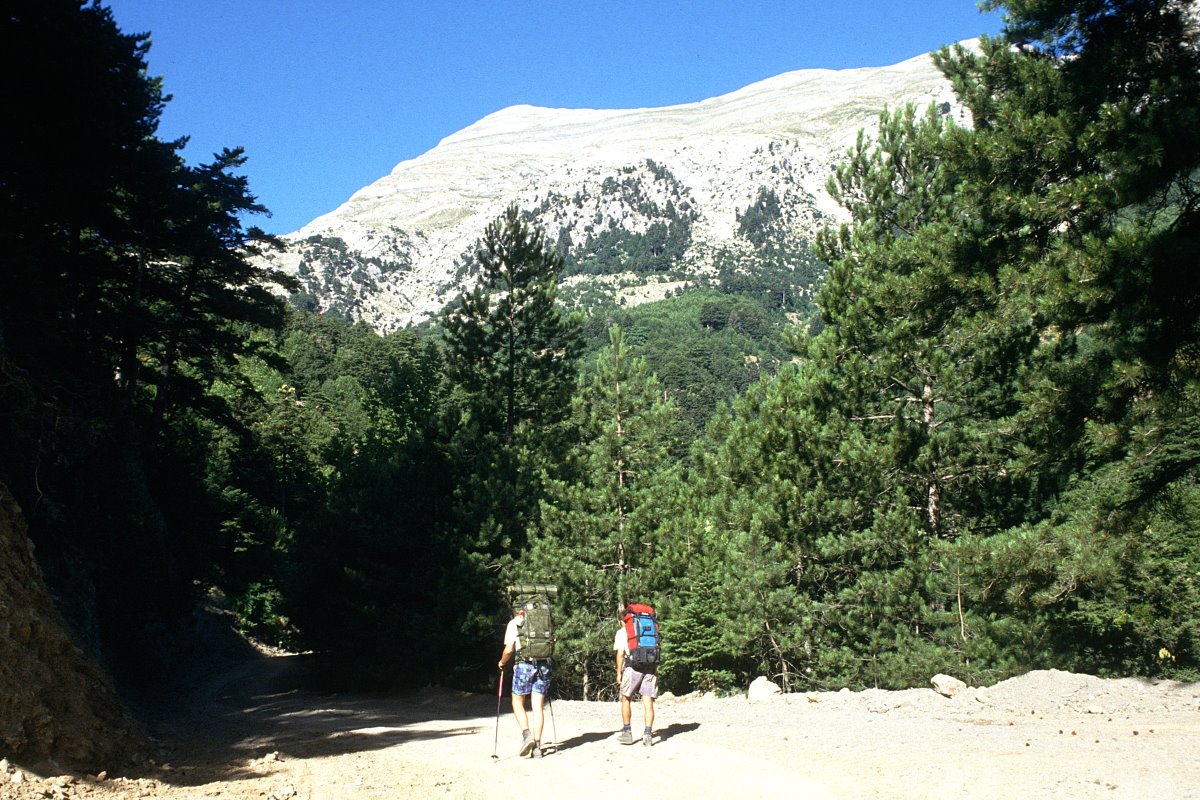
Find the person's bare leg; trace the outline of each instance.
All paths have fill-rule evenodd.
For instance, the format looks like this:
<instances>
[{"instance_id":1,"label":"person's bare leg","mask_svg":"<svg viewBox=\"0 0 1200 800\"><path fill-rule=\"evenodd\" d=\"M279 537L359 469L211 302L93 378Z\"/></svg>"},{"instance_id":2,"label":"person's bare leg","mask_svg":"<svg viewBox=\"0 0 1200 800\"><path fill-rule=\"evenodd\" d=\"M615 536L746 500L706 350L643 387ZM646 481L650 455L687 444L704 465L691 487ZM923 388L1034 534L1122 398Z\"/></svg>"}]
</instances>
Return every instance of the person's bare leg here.
<instances>
[{"instance_id":1,"label":"person's bare leg","mask_svg":"<svg viewBox=\"0 0 1200 800\"><path fill-rule=\"evenodd\" d=\"M529 728L529 724L525 707L525 699L526 695L512 694L512 707L515 719L521 731L525 731Z\"/></svg>"},{"instance_id":2,"label":"person's bare leg","mask_svg":"<svg viewBox=\"0 0 1200 800\"><path fill-rule=\"evenodd\" d=\"M646 730L652 730L653 726L655 713L654 708L654 697L642 696L642 700L644 715L644 722Z\"/></svg>"},{"instance_id":3,"label":"person's bare leg","mask_svg":"<svg viewBox=\"0 0 1200 800\"><path fill-rule=\"evenodd\" d=\"M532 724L533 737L535 741L540 742L542 739L542 734L544 726L544 713L543 709L544 695L533 691L531 698Z\"/></svg>"},{"instance_id":4,"label":"person's bare leg","mask_svg":"<svg viewBox=\"0 0 1200 800\"><path fill-rule=\"evenodd\" d=\"M623 725L628 726L631 724L631 698L622 695L620 699L621 711L621 716Z\"/></svg>"}]
</instances>

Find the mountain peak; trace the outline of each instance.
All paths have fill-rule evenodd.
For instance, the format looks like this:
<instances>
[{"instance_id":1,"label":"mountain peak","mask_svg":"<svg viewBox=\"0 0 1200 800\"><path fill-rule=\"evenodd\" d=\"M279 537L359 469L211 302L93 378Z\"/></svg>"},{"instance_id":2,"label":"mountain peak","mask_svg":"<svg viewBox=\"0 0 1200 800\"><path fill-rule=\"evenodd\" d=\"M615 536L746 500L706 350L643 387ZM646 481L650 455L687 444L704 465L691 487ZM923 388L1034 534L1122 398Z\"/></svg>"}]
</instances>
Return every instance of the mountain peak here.
<instances>
[{"instance_id":1,"label":"mountain peak","mask_svg":"<svg viewBox=\"0 0 1200 800\"><path fill-rule=\"evenodd\" d=\"M429 317L471 283L474 246L486 226L511 203L519 205L582 273L611 272L617 263L631 263L635 282L713 273L715 259L746 251L748 244L738 240L740 215L760 196L778 197L784 236L799 241L813 237L815 230L841 213L824 192L826 178L862 128L873 129L880 111L908 103L956 106L950 87L927 54L890 66L841 70L803 69L767 78L723 95L672 106L629 109L567 109L520 105L503 108L448 136L427 153L400 163L386 176L355 193L346 203L285 238L289 249L272 260L301 278L311 305L367 321L384 332ZM671 229L673 261L655 266L655 274L638 274L636 259L593 253L598 241L629 241ZM603 270L587 259L606 258Z\"/></svg>"}]
</instances>

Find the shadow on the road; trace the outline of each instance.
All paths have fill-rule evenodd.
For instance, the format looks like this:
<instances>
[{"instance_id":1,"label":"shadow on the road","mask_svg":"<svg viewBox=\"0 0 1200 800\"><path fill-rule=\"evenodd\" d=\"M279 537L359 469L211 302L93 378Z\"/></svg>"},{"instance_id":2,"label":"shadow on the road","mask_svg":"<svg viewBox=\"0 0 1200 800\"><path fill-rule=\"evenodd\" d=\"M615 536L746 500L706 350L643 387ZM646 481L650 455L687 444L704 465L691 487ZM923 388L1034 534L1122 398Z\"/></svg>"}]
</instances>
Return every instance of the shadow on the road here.
<instances>
[{"instance_id":1,"label":"shadow on the road","mask_svg":"<svg viewBox=\"0 0 1200 800\"><path fill-rule=\"evenodd\" d=\"M674 723L655 732L656 737L664 741L676 735L693 731L700 727L700 723L696 722L688 723Z\"/></svg>"},{"instance_id":2,"label":"shadow on the road","mask_svg":"<svg viewBox=\"0 0 1200 800\"><path fill-rule=\"evenodd\" d=\"M558 743L555 749L564 750L616 737L617 731L607 730L609 731L584 733ZM674 723L666 727L655 731L654 735L656 742L662 742L676 735L693 731L700 727L700 723L696 722L688 723ZM640 743L640 733L635 742Z\"/></svg>"},{"instance_id":3,"label":"shadow on the road","mask_svg":"<svg viewBox=\"0 0 1200 800\"><path fill-rule=\"evenodd\" d=\"M264 776L276 771L278 761L298 760L385 749L403 743L475 734L481 730L479 720L494 717L496 701L487 695L432 688L402 695L324 694L303 688L305 669L301 659L292 655L251 660L187 698L180 698L147 721L149 731L164 749L163 758L171 763L170 771L152 766L129 772L130 777L145 776L173 785L196 786L216 780L233 781Z\"/></svg>"},{"instance_id":4,"label":"shadow on the road","mask_svg":"<svg viewBox=\"0 0 1200 800\"><path fill-rule=\"evenodd\" d=\"M616 735L613 731L609 730L602 732L595 732L585 733L557 743L555 750L566 750L575 747L611 738Z\"/></svg>"},{"instance_id":5,"label":"shadow on the road","mask_svg":"<svg viewBox=\"0 0 1200 800\"><path fill-rule=\"evenodd\" d=\"M383 750L401 744L491 732L496 714L496 699L490 695L431 688L405 694L377 695L358 693L332 694L314 690L305 683L309 673L306 657L291 655L269 657L257 654L211 664L201 679L178 685L172 693L160 692L141 707L142 720L163 751L153 756L162 766L149 762L126 773L129 777L145 777L177 786L198 786L217 781L236 781L268 776L279 771L280 763ZM612 738L616 731L583 732L553 746L552 753ZM699 728L699 722L675 723L655 732L659 742Z\"/></svg>"}]
</instances>

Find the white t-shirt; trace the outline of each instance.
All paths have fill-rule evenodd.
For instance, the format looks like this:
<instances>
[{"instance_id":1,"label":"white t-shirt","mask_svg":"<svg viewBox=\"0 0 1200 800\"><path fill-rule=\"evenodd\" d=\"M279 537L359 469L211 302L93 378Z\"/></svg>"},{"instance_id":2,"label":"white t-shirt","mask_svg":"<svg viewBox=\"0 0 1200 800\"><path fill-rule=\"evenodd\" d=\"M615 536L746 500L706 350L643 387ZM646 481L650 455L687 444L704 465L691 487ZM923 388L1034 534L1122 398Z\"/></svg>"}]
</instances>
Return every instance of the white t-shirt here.
<instances>
[{"instance_id":1,"label":"white t-shirt","mask_svg":"<svg viewBox=\"0 0 1200 800\"><path fill-rule=\"evenodd\" d=\"M614 651L618 651L623 652L627 656L629 655L628 642L628 637L624 626L621 626L616 632L613 647Z\"/></svg>"},{"instance_id":2,"label":"white t-shirt","mask_svg":"<svg viewBox=\"0 0 1200 800\"><path fill-rule=\"evenodd\" d=\"M518 620L523 619L519 616L515 616L507 625L503 643L505 647L511 644L514 652L518 651L521 647L519 636L519 631Z\"/></svg>"}]
</instances>

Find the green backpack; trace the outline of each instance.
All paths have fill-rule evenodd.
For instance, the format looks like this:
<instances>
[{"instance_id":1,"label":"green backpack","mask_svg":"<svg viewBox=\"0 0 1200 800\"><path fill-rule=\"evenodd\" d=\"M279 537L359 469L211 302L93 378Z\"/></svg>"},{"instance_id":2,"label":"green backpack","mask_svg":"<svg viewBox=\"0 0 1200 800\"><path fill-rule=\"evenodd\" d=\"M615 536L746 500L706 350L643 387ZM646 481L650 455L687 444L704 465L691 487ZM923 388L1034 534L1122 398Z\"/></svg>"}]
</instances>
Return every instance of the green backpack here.
<instances>
[{"instance_id":1,"label":"green backpack","mask_svg":"<svg viewBox=\"0 0 1200 800\"><path fill-rule=\"evenodd\" d=\"M509 598L514 614L524 610L525 622L518 628L520 649L516 657L521 660L540 661L549 661L553 656L555 640L550 600L557 598L558 587L550 584L515 584L507 587Z\"/></svg>"}]
</instances>

